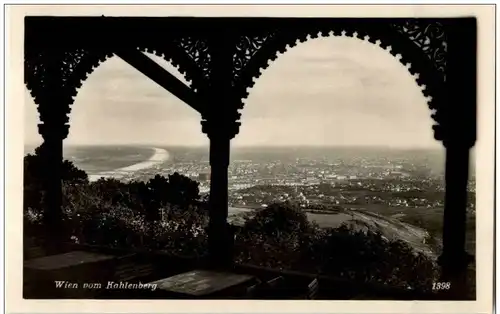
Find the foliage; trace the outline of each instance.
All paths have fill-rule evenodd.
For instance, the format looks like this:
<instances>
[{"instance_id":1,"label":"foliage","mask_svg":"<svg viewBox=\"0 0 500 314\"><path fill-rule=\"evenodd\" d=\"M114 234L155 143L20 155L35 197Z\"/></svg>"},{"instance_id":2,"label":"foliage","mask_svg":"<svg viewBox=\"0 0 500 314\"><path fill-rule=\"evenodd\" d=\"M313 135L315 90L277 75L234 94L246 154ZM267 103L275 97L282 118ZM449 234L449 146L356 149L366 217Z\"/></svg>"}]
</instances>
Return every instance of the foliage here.
<instances>
[{"instance_id":1,"label":"foliage","mask_svg":"<svg viewBox=\"0 0 500 314\"><path fill-rule=\"evenodd\" d=\"M258 211L252 218L247 220L245 224L245 229L249 231L256 231L260 233L264 236L273 237L278 237L282 234L290 235L291 234L301 233L309 228L310 224L305 213L298 207L289 203L283 204L272 204L266 208Z\"/></svg>"},{"instance_id":2,"label":"foliage","mask_svg":"<svg viewBox=\"0 0 500 314\"><path fill-rule=\"evenodd\" d=\"M44 194L42 189L43 179L46 175L45 174L47 167L45 164L43 156L43 146L41 146L36 149L34 154L29 154L24 157L24 169L23 173L24 179L24 193L23 198L24 208L34 210L40 212ZM63 182L74 184L84 184L88 183L88 176L84 171L79 169L70 161L64 159L61 169L61 177Z\"/></svg>"},{"instance_id":3,"label":"foliage","mask_svg":"<svg viewBox=\"0 0 500 314\"><path fill-rule=\"evenodd\" d=\"M207 200L200 200L198 183L177 173L165 177L158 175L146 182L133 181L127 183L112 179L102 179L90 183L85 175L70 162L65 162L63 186L63 206L66 224L71 232L71 237L75 242L118 247L137 247L168 251L179 255L202 256L206 254L207 244L206 228L208 223ZM237 262L282 269L289 269L335 276L363 282L376 282L425 290L432 286L431 282L435 277L435 263L424 255L415 253L409 245L400 241L389 241L379 234L371 231L357 231L346 226L334 229L322 229L307 219L307 215L299 208L291 204L281 202L260 210L237 231L235 237L235 258ZM34 209L40 207L42 192L40 182L40 160L37 154L25 156L25 209L25 229L32 234L36 233L42 223L40 212Z\"/></svg>"},{"instance_id":4,"label":"foliage","mask_svg":"<svg viewBox=\"0 0 500 314\"><path fill-rule=\"evenodd\" d=\"M24 157L24 182L28 184L37 183L42 181L45 173L46 167L44 164L44 151L43 145L35 149L34 154L29 154ZM63 160L61 170L61 177L63 182L82 183L88 183L88 175L82 170L77 168L72 162L67 160Z\"/></svg>"},{"instance_id":5,"label":"foliage","mask_svg":"<svg viewBox=\"0 0 500 314\"><path fill-rule=\"evenodd\" d=\"M409 245L402 241L390 241L378 233L370 230L360 231L345 225L338 228L322 229L308 221L306 215L297 208L285 203L271 205L248 220L240 231L236 242L238 262L258 264L260 266L311 272L364 282L374 282L413 288L426 291L432 287L432 281L437 274L435 264L431 259L420 253L415 253Z\"/></svg>"},{"instance_id":6,"label":"foliage","mask_svg":"<svg viewBox=\"0 0 500 314\"><path fill-rule=\"evenodd\" d=\"M359 281L375 282L427 290L432 286L432 281L436 275L435 265L431 259L421 253L417 253L406 243L400 240L390 241L377 232L354 230L344 225L338 228L325 230L324 235L314 242L306 256L314 256L317 264L321 265L320 271L327 274Z\"/></svg>"}]
</instances>

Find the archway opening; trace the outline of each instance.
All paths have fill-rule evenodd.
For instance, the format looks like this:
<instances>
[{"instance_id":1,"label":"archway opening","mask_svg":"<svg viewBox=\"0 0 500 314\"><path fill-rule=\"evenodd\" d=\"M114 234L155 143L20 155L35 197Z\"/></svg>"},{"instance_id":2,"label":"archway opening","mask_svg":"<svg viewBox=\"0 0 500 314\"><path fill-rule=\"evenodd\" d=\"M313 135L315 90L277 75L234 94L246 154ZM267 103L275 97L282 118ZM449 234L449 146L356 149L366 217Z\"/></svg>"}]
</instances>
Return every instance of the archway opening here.
<instances>
[{"instance_id":1,"label":"archway opening","mask_svg":"<svg viewBox=\"0 0 500 314\"><path fill-rule=\"evenodd\" d=\"M343 224L355 232L360 230L381 233L387 244L402 241L412 251L423 254L429 263L418 265L425 268L434 263L441 250L442 223L444 204L444 148L433 138L431 113L427 105L427 100L414 78L403 65L388 52L369 42L347 37L334 37L310 40L278 56L255 82L245 102L240 133L233 141L229 179L230 220L239 221L244 230L249 223L240 218L244 215L256 217L263 223L272 219L284 219L283 207L293 208L287 219L297 219L302 214L308 222L314 222L312 229L300 229L307 237L293 237L297 246L311 239L305 230L312 230L319 226L320 241L331 241L332 254L351 253L351 259L346 257L343 263L319 265L336 276L351 276L363 280L366 265L355 271L349 267L354 264L363 245L356 249L338 246L339 252L334 253L335 241L343 242L338 230ZM308 249L304 255L296 255L297 247L284 248L285 243L295 243L283 235L283 243L276 243L278 236L272 232L268 240L275 244L274 251L249 253L240 257L247 262L257 260L264 265L278 267L301 267L312 254ZM262 229L258 237L249 236L249 228L241 241L255 242L271 231ZM422 288L429 284L412 277L408 271L404 280ZM418 267L412 262L406 265L394 265L396 269ZM381 277L376 280L393 284L388 278L394 274L387 273L385 279ZM323 256L307 265L314 269ZM475 203L472 194L470 210L472 217ZM281 259L282 264L271 265L273 261ZM290 227L282 221L275 224ZM381 250L380 256L390 256ZM400 251L396 258L404 258ZM263 245L254 245L257 251ZM334 227L334 231L323 231Z\"/></svg>"},{"instance_id":2,"label":"archway opening","mask_svg":"<svg viewBox=\"0 0 500 314\"><path fill-rule=\"evenodd\" d=\"M198 204L201 198L200 191L207 186L197 186L198 168L208 169L208 139L201 131L200 114L121 59L114 56L99 65L83 83L71 107L69 136L64 142L63 185L63 200L62 205L72 240L79 243L109 246L138 247L151 247L159 249L167 249L182 255L205 250L204 228L208 219ZM43 141L37 130L39 119L36 106L27 89L25 99L25 154L32 153ZM40 223L35 208L42 209L38 184L28 174L25 179L25 221L34 224ZM147 53L150 58L187 85L183 75L173 66L160 57ZM180 166L190 154L185 147L195 147L201 162L194 167ZM180 229L185 231L182 242L176 235ZM84 176L78 169L85 171Z\"/></svg>"},{"instance_id":3,"label":"archway opening","mask_svg":"<svg viewBox=\"0 0 500 314\"><path fill-rule=\"evenodd\" d=\"M92 165L84 162L85 157L79 158L71 154L78 153L78 148L93 146L122 146L145 147L143 153L148 154L154 151L150 149L159 146L181 147L186 145L204 147L208 145L208 139L201 133L200 118L199 114L180 100L119 58L111 57L95 69L79 90L71 109L70 117L70 128L68 138L64 140L65 156L84 169L96 175L105 170L113 170L113 165ZM30 152L43 142L36 125L40 123L35 103L28 90L25 90L25 125L24 129L25 153ZM153 54L145 53L147 55L185 84L188 84L181 73L167 61ZM129 161L114 160L116 166L128 166Z\"/></svg>"}]
</instances>

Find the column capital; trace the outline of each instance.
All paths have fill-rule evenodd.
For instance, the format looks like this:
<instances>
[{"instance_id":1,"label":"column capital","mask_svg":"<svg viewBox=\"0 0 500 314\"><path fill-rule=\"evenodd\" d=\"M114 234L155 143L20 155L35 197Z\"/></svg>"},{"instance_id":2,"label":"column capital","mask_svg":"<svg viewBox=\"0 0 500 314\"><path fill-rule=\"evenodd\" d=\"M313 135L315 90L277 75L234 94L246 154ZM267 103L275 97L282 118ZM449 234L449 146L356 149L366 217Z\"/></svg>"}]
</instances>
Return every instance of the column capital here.
<instances>
[{"instance_id":1,"label":"column capital","mask_svg":"<svg viewBox=\"0 0 500 314\"><path fill-rule=\"evenodd\" d=\"M69 134L69 125L64 123L60 124L46 123L42 123L38 124L38 131L39 133L45 141L56 140L64 140Z\"/></svg>"},{"instance_id":2,"label":"column capital","mask_svg":"<svg viewBox=\"0 0 500 314\"><path fill-rule=\"evenodd\" d=\"M473 147L474 147L476 141L475 137L464 134L464 135L460 136L456 136L456 135L450 137L446 137L442 139L442 141L444 148L448 149L459 148L469 150Z\"/></svg>"},{"instance_id":3,"label":"column capital","mask_svg":"<svg viewBox=\"0 0 500 314\"><path fill-rule=\"evenodd\" d=\"M476 139L476 135L473 129L461 126L441 125L434 125L433 127L434 135L435 139L442 142L443 146L446 148L460 148L471 149L475 145Z\"/></svg>"},{"instance_id":4,"label":"column capital","mask_svg":"<svg viewBox=\"0 0 500 314\"><path fill-rule=\"evenodd\" d=\"M239 132L239 128L241 123L237 121L214 119L207 119L201 121L202 128L202 132L206 134L211 139L218 138L233 139Z\"/></svg>"}]
</instances>

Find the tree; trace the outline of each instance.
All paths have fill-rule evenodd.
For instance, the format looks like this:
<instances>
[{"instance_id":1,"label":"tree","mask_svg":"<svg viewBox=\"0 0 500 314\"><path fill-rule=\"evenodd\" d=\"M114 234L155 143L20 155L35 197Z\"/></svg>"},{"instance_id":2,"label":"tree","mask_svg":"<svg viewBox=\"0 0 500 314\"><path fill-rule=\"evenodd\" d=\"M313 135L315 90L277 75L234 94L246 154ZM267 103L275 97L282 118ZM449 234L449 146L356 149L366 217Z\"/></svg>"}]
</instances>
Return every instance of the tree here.
<instances>
[{"instance_id":1,"label":"tree","mask_svg":"<svg viewBox=\"0 0 500 314\"><path fill-rule=\"evenodd\" d=\"M175 173L166 177L159 175L157 175L151 179L144 185L142 185L135 183L135 188L144 206L146 213L146 217L148 221L152 221L160 219L160 208L167 206L167 205L182 208L186 210L200 199L198 183L195 181L176 172Z\"/></svg>"},{"instance_id":2,"label":"tree","mask_svg":"<svg viewBox=\"0 0 500 314\"><path fill-rule=\"evenodd\" d=\"M174 174L168 176L169 187L168 200L170 204L181 206L187 206L194 203L200 199L199 188L199 183L187 177L176 172L172 173Z\"/></svg>"},{"instance_id":3,"label":"tree","mask_svg":"<svg viewBox=\"0 0 500 314\"><path fill-rule=\"evenodd\" d=\"M25 209L32 209L37 211L41 211L41 206L44 193L43 188L43 181L46 174L46 166L43 159L43 145L35 149L34 154L29 154L24 157L24 191L23 196ZM61 178L63 182L74 184L88 184L88 175L82 170L78 168L70 161L64 159L61 169Z\"/></svg>"},{"instance_id":4,"label":"tree","mask_svg":"<svg viewBox=\"0 0 500 314\"><path fill-rule=\"evenodd\" d=\"M25 186L42 182L45 174L45 166L43 158L43 145L36 148L34 154L27 154L24 158L24 182ZM80 183L88 183L88 176L86 172L76 167L73 162L67 160L63 160L61 170L61 178L63 182Z\"/></svg>"},{"instance_id":5,"label":"tree","mask_svg":"<svg viewBox=\"0 0 500 314\"><path fill-rule=\"evenodd\" d=\"M181 193L178 191L172 191L172 188L168 178L160 175L156 175L156 176L148 181L146 185L147 188L146 193L149 199L149 205L155 207L157 209L166 204L169 203L170 194Z\"/></svg>"},{"instance_id":6,"label":"tree","mask_svg":"<svg viewBox=\"0 0 500 314\"><path fill-rule=\"evenodd\" d=\"M244 228L250 231L263 233L270 236L278 236L281 234L287 234L307 231L311 226L305 213L298 207L287 202L288 203L276 203L272 204L266 208L260 210L251 218L246 221Z\"/></svg>"},{"instance_id":7,"label":"tree","mask_svg":"<svg viewBox=\"0 0 500 314\"><path fill-rule=\"evenodd\" d=\"M436 271L435 262L429 257L423 254L415 252L411 246L402 241L391 241L384 237L380 233L367 229L358 230L347 224L338 228L322 229L307 220L307 215L298 208L288 203L272 205L257 212L254 217L248 219L242 229L238 234L236 244L237 252L236 256L239 262L255 264L259 266L278 268L286 268L338 277L361 282L371 282L422 290L427 290L432 286L431 281L435 279Z\"/></svg>"},{"instance_id":8,"label":"tree","mask_svg":"<svg viewBox=\"0 0 500 314\"><path fill-rule=\"evenodd\" d=\"M353 230L347 224L338 228L325 230L322 236L317 238L305 253L305 257L309 258L309 263L313 262L319 266L319 271L327 275L344 278L361 282L375 282L389 285L422 290L429 290L432 286L431 282L435 279L436 269L434 261L424 254L415 252L411 246L400 240L392 241L385 238L379 233L368 230Z\"/></svg>"},{"instance_id":9,"label":"tree","mask_svg":"<svg viewBox=\"0 0 500 314\"><path fill-rule=\"evenodd\" d=\"M278 268L290 268L299 263L302 245L308 242L307 239L315 226L309 222L305 213L299 208L287 202L272 204L266 208L257 211L254 216L247 219L243 227L237 233L235 246L237 251L237 259L241 262L248 263L252 263L260 266Z\"/></svg>"}]
</instances>

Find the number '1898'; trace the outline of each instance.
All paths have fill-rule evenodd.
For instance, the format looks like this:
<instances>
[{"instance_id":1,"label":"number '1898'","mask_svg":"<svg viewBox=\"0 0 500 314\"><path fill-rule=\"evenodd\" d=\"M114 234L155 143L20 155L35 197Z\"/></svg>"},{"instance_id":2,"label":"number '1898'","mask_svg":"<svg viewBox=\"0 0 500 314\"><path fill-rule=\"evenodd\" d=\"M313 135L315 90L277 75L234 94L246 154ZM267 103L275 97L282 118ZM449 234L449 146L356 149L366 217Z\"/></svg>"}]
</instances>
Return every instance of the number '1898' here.
<instances>
[{"instance_id":1,"label":"number '1898'","mask_svg":"<svg viewBox=\"0 0 500 314\"><path fill-rule=\"evenodd\" d=\"M451 285L451 283L449 282L435 282L434 281L432 290L446 290L450 289Z\"/></svg>"}]
</instances>

